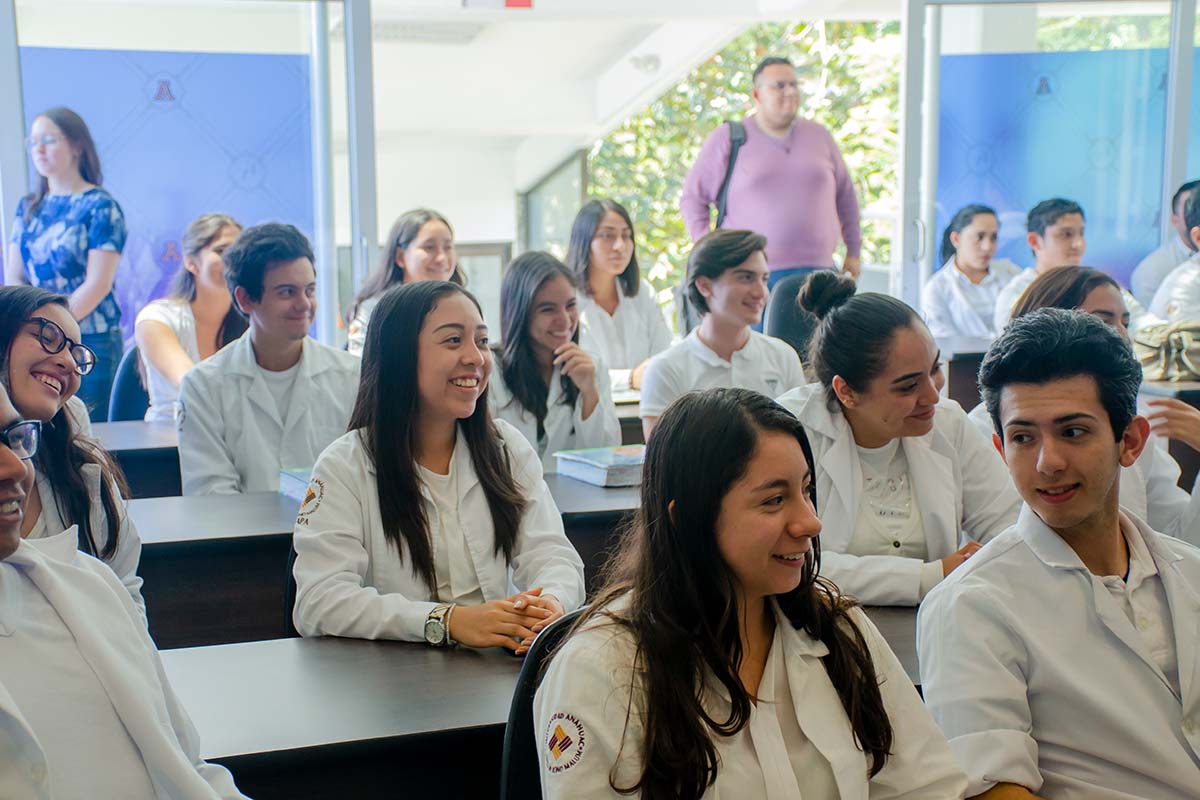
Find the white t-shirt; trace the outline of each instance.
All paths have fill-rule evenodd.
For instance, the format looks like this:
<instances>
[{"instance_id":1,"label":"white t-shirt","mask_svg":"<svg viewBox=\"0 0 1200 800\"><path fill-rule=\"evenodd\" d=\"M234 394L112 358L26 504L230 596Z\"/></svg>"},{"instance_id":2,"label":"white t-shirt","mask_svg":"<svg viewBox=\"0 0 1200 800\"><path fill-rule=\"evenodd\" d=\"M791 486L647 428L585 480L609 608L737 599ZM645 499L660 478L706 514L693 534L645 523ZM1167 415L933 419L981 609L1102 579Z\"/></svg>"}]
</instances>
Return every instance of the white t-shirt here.
<instances>
[{"instance_id":1,"label":"white t-shirt","mask_svg":"<svg viewBox=\"0 0 1200 800\"><path fill-rule=\"evenodd\" d=\"M687 392L715 388L747 388L773 398L807 382L798 354L788 343L751 330L747 343L739 350L734 352L730 361L724 360L700 340L697 328L685 338L654 358L647 369L643 381L639 411L640 417L659 417L674 401Z\"/></svg>"},{"instance_id":2,"label":"white t-shirt","mask_svg":"<svg viewBox=\"0 0 1200 800\"><path fill-rule=\"evenodd\" d=\"M1200 320L1200 254L1196 254L1170 272L1163 280L1154 296L1149 308L1150 313L1167 322L1174 322L1182 320Z\"/></svg>"},{"instance_id":3,"label":"white t-shirt","mask_svg":"<svg viewBox=\"0 0 1200 800\"><path fill-rule=\"evenodd\" d=\"M1159 286L1171 271L1190 258L1192 253L1177 234L1172 231L1167 242L1146 256L1136 267L1130 277L1130 286L1133 296L1144 306L1150 305Z\"/></svg>"},{"instance_id":4,"label":"white t-shirt","mask_svg":"<svg viewBox=\"0 0 1200 800\"><path fill-rule=\"evenodd\" d=\"M70 630L53 606L20 567L0 561L0 684L9 691L44 750L51 784L56 798L121 798L125 800L154 800L157 796L141 754L126 729L98 676L83 656Z\"/></svg>"},{"instance_id":5,"label":"white t-shirt","mask_svg":"<svg viewBox=\"0 0 1200 800\"><path fill-rule=\"evenodd\" d=\"M301 363L299 359L292 367L282 371L273 371L260 368L264 379L271 394L276 404L280 419L286 423L290 407L292 391Z\"/></svg>"},{"instance_id":6,"label":"white t-shirt","mask_svg":"<svg viewBox=\"0 0 1200 800\"><path fill-rule=\"evenodd\" d=\"M185 353L197 364L200 360L195 318L189 302L171 299L160 299L147 304L137 315L135 325L147 320L163 324L174 333ZM139 353L146 377L150 404L145 416L145 421L174 421L178 410L178 388L151 364L144 353Z\"/></svg>"},{"instance_id":7,"label":"white t-shirt","mask_svg":"<svg viewBox=\"0 0 1200 800\"><path fill-rule=\"evenodd\" d=\"M993 321L994 330L999 334L1005 327L1011 318L1013 309L1023 293L1039 275L1033 267L1022 270L999 291L996 302Z\"/></svg>"},{"instance_id":8,"label":"white t-shirt","mask_svg":"<svg viewBox=\"0 0 1200 800\"><path fill-rule=\"evenodd\" d=\"M617 278L617 284L618 306L611 316L588 295L581 291L578 295L581 329L580 338L583 349L600 357L612 369L633 369L649 358L668 348L672 341L671 333L655 297L653 288L642 280L638 294L626 297Z\"/></svg>"},{"instance_id":9,"label":"white t-shirt","mask_svg":"<svg viewBox=\"0 0 1200 800\"><path fill-rule=\"evenodd\" d=\"M418 475L428 490L435 509L435 515L429 522L431 527L435 574L437 581L437 598L438 602L477 605L485 602L481 587L462 527L459 512L458 476L453 455L446 475L441 475L417 464Z\"/></svg>"}]
</instances>

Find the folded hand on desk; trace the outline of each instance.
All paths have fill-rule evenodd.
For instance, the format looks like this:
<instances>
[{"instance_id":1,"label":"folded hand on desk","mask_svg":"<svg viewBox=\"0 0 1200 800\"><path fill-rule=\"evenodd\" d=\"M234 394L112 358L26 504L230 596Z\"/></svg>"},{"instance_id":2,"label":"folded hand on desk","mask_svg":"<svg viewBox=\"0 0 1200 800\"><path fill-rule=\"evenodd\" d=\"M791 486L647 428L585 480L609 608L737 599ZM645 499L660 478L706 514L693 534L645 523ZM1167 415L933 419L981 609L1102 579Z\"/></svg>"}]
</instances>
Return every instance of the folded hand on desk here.
<instances>
[{"instance_id":1,"label":"folded hand on desk","mask_svg":"<svg viewBox=\"0 0 1200 800\"><path fill-rule=\"evenodd\" d=\"M539 588L529 592L519 593L507 598L473 606L457 605L450 616L448 632L451 638L463 644L474 647L500 646L521 653L546 623L562 614L561 606L553 596L541 597Z\"/></svg>"}]
</instances>

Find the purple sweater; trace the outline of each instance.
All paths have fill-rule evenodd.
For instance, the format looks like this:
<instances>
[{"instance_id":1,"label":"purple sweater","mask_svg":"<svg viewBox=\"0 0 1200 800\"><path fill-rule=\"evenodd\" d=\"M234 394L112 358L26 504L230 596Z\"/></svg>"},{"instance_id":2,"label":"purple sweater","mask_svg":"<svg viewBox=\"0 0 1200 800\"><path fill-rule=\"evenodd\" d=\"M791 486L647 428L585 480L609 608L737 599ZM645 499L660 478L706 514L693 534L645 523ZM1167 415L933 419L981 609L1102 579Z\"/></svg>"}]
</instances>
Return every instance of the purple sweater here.
<instances>
[{"instance_id":1,"label":"purple sweater","mask_svg":"<svg viewBox=\"0 0 1200 800\"><path fill-rule=\"evenodd\" d=\"M840 238L845 241L848 256L858 257L861 249L858 202L853 184L838 147L829 133L821 124L798 118L786 139L776 139L761 132L752 116L745 119L746 139L738 155L728 194L724 228L753 230L767 237L767 259L771 269L833 266L832 255ZM680 206L689 235L696 241L710 230L731 147L729 126L723 123L705 142L685 181Z\"/></svg>"}]
</instances>

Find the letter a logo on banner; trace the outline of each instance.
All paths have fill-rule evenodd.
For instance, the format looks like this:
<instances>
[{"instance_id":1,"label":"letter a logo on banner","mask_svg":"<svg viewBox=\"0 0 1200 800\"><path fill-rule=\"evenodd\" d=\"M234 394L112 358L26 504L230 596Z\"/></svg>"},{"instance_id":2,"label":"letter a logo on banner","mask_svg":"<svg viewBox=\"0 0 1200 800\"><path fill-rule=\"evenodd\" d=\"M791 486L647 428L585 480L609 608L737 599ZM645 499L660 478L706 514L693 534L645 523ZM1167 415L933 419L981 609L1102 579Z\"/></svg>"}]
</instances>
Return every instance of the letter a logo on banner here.
<instances>
[{"instance_id":1,"label":"letter a logo on banner","mask_svg":"<svg viewBox=\"0 0 1200 800\"><path fill-rule=\"evenodd\" d=\"M154 102L173 102L175 99L171 91L169 80L159 80L157 92L154 97Z\"/></svg>"}]
</instances>

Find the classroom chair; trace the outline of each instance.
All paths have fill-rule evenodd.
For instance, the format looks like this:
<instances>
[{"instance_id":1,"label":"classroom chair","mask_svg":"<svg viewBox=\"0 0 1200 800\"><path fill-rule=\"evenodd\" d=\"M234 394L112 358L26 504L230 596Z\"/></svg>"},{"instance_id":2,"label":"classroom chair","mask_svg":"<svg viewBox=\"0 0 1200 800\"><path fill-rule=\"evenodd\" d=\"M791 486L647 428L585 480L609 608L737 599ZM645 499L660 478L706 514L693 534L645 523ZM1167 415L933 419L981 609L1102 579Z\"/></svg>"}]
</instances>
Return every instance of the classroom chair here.
<instances>
[{"instance_id":1,"label":"classroom chair","mask_svg":"<svg viewBox=\"0 0 1200 800\"><path fill-rule=\"evenodd\" d=\"M124 352L118 366L111 389L107 422L143 420L149 407L149 397L137 370L139 352L136 346Z\"/></svg>"},{"instance_id":2,"label":"classroom chair","mask_svg":"<svg viewBox=\"0 0 1200 800\"><path fill-rule=\"evenodd\" d=\"M290 548L287 564L285 579L285 590L283 607L284 615L283 630L285 638L298 638L300 634L294 625L293 614L297 593L297 584L294 574L294 567L297 557L297 553L293 544Z\"/></svg>"},{"instance_id":3,"label":"classroom chair","mask_svg":"<svg viewBox=\"0 0 1200 800\"><path fill-rule=\"evenodd\" d=\"M807 350L809 341L817 325L817 318L797 305L796 298L808 275L804 274L790 276L780 281L772 290L765 313L764 332L768 335L785 341L795 349L803 363L807 364L808 356Z\"/></svg>"},{"instance_id":4,"label":"classroom chair","mask_svg":"<svg viewBox=\"0 0 1200 800\"><path fill-rule=\"evenodd\" d=\"M537 800L541 795L538 749L540 732L534 730L533 701L540 682L542 666L547 656L560 642L584 609L579 609L562 617L544 629L535 639L526 656L515 687L505 732L503 745L500 800Z\"/></svg>"}]
</instances>

